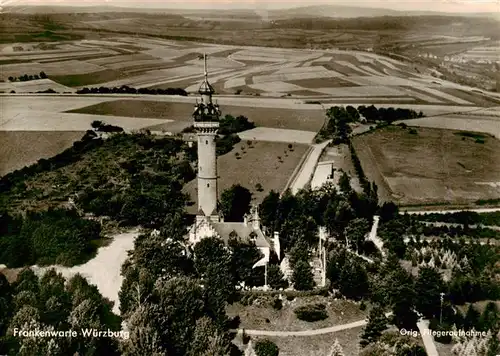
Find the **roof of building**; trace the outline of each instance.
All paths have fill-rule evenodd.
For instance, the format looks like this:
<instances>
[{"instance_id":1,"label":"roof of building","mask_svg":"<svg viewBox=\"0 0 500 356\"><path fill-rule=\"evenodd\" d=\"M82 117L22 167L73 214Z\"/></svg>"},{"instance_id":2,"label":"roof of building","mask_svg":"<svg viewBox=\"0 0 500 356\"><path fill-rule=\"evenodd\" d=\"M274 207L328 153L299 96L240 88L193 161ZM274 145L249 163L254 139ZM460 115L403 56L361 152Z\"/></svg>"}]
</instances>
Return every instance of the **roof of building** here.
<instances>
[{"instance_id":1,"label":"roof of building","mask_svg":"<svg viewBox=\"0 0 500 356\"><path fill-rule=\"evenodd\" d=\"M256 229L252 229L251 223L247 224L243 222L212 222L211 224L226 244L229 240L231 233L235 233L238 237L244 241L251 241L250 235L253 231L255 234L255 243L257 247L266 247L271 248L270 244L260 228Z\"/></svg>"}]
</instances>

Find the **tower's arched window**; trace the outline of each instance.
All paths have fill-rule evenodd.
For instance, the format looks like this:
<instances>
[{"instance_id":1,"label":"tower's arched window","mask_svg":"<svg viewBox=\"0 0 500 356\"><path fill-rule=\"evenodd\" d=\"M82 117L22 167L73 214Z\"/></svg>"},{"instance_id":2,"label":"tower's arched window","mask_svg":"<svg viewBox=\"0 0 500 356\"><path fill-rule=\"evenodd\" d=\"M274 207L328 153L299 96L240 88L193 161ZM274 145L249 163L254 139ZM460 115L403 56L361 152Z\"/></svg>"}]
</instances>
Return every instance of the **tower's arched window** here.
<instances>
[{"instance_id":1,"label":"tower's arched window","mask_svg":"<svg viewBox=\"0 0 500 356\"><path fill-rule=\"evenodd\" d=\"M207 188L211 187L210 186L209 182L208 184L207 182Z\"/></svg>"},{"instance_id":2,"label":"tower's arched window","mask_svg":"<svg viewBox=\"0 0 500 356\"><path fill-rule=\"evenodd\" d=\"M208 140L206 140L206 144L208 145Z\"/></svg>"}]
</instances>

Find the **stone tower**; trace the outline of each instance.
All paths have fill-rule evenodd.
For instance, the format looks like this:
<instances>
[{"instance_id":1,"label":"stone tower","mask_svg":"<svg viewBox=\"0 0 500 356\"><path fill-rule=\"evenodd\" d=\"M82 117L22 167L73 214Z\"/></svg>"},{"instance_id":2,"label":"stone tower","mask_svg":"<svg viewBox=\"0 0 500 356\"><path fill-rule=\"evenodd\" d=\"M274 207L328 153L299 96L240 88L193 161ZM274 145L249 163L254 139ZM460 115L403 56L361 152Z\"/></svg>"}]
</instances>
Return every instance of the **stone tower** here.
<instances>
[{"instance_id":1,"label":"stone tower","mask_svg":"<svg viewBox=\"0 0 500 356\"><path fill-rule=\"evenodd\" d=\"M193 115L195 128L197 133L198 171L198 217L208 217L212 220L220 221L217 209L217 194L218 190L217 183L217 177L216 139L219 126L219 119L221 114L218 105L212 102L212 96L215 91L208 81L207 62L206 54L204 54L204 80L199 89L199 93L201 97L201 102L197 101Z\"/></svg>"}]
</instances>

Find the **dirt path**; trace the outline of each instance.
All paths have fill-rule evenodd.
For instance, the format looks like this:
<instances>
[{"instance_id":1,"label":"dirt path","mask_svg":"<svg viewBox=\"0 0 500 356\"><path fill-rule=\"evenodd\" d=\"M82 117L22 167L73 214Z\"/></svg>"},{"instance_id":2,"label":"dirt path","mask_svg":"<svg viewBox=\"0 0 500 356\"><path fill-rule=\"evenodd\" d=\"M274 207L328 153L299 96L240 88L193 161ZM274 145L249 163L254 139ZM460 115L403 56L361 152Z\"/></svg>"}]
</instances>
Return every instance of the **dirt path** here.
<instances>
[{"instance_id":1,"label":"dirt path","mask_svg":"<svg viewBox=\"0 0 500 356\"><path fill-rule=\"evenodd\" d=\"M372 228L368 236L368 240L371 240L381 252L383 257L385 258L386 253L383 249L383 241L378 237L377 233L379 222L380 217L378 216L374 216L373 219L373 223Z\"/></svg>"},{"instance_id":2,"label":"dirt path","mask_svg":"<svg viewBox=\"0 0 500 356\"><path fill-rule=\"evenodd\" d=\"M127 257L127 251L133 249L135 238L139 235L139 230L133 230L128 232L115 235L112 242L107 246L100 248L95 258L82 265L72 267L54 266L41 267L35 266L31 267L37 274L41 274L48 269L54 268L66 278L70 278L75 274L79 273L87 279L89 283L96 285L103 296L114 302L113 312L119 315L119 302L118 295L123 279L121 275L121 267Z\"/></svg>"},{"instance_id":3,"label":"dirt path","mask_svg":"<svg viewBox=\"0 0 500 356\"><path fill-rule=\"evenodd\" d=\"M259 330L243 329L231 330L240 333L244 331L246 335L253 336L275 336L279 337L300 336L312 336L326 334L354 328L366 325L368 321L367 319L358 321L329 327L319 329L296 331L281 331ZM386 313L386 317L390 317L392 315L392 311L388 313Z\"/></svg>"},{"instance_id":4,"label":"dirt path","mask_svg":"<svg viewBox=\"0 0 500 356\"><path fill-rule=\"evenodd\" d=\"M427 320L422 320L417 323L418 330L419 328L420 335L424 344L425 349L428 356L439 356L439 354L436 348L433 337L430 333L429 325L429 321Z\"/></svg>"}]
</instances>

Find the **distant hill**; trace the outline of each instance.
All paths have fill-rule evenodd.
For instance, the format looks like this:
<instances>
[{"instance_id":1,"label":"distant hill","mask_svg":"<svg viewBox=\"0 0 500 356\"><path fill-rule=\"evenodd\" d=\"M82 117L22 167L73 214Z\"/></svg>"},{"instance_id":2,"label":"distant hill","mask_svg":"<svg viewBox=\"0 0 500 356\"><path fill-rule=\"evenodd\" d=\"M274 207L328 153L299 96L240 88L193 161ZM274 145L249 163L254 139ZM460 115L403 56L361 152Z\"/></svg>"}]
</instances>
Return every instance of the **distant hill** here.
<instances>
[{"instance_id":1,"label":"distant hill","mask_svg":"<svg viewBox=\"0 0 500 356\"><path fill-rule=\"evenodd\" d=\"M343 18L372 17L393 16L451 16L494 17L499 18L498 14L474 13L476 14L451 13L428 11L402 11L380 8L371 8L337 5L312 5L310 6L303 6L301 7L269 11L269 18L273 20L279 19L302 18L313 18L320 17Z\"/></svg>"},{"instance_id":2,"label":"distant hill","mask_svg":"<svg viewBox=\"0 0 500 356\"><path fill-rule=\"evenodd\" d=\"M206 20L213 18L220 18L225 17L233 19L260 20L268 21L273 20L283 20L295 18L315 18L319 17L340 18L374 17L391 16L433 16L437 15L442 16L490 17L500 20L500 14L472 13L450 13L427 11L399 11L390 9L378 8L372 8L338 5L314 5L297 7L284 9L268 10L264 8L246 9L224 9L220 8L204 9L152 8L144 7L94 6L65 6L47 5L45 6L4 6L3 11L14 13L36 14L75 13L99 13L106 12L162 14L169 14L202 18Z\"/></svg>"}]
</instances>

